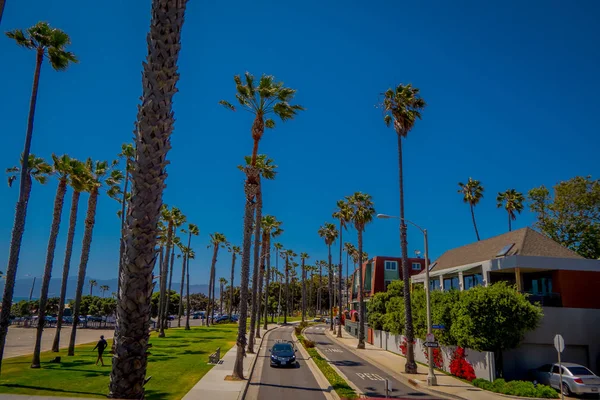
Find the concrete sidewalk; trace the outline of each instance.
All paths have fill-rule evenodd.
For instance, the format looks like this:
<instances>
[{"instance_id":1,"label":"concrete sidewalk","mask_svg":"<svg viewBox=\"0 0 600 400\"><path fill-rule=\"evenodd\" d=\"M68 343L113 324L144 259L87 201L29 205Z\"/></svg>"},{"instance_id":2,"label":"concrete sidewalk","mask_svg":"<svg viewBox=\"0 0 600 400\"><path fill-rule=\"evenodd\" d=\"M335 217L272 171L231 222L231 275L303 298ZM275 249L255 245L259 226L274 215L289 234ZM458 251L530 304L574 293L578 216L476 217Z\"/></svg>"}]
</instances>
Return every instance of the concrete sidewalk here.
<instances>
[{"instance_id":1,"label":"concrete sidewalk","mask_svg":"<svg viewBox=\"0 0 600 400\"><path fill-rule=\"evenodd\" d=\"M506 397L487 391L481 389L438 371L435 371L438 385L433 387L427 386L428 367L417 363L417 374L408 374L398 371L404 371L406 359L402 356L385 350L366 343L365 350L357 350L358 339L352 336L344 330L342 330L343 338L337 338L334 333L327 330L327 334L332 337L341 344L359 356L377 365L382 369L397 379L408 383L434 395L441 396L447 398L455 398L473 400L495 400L506 399Z\"/></svg>"},{"instance_id":2,"label":"concrete sidewalk","mask_svg":"<svg viewBox=\"0 0 600 400\"><path fill-rule=\"evenodd\" d=\"M220 363L216 365L201 378L196 384L183 398L183 400L209 399L230 400L242 399L249 382L250 374L255 364L256 358L262 344L262 338L264 338L265 331L261 328L261 339L257 339L254 346L255 354L247 354L244 360L244 375L245 379L240 381L226 381L225 377L232 374L237 352L237 346L233 346L222 358ZM280 326L276 324L268 324L268 330L272 330Z\"/></svg>"}]
</instances>

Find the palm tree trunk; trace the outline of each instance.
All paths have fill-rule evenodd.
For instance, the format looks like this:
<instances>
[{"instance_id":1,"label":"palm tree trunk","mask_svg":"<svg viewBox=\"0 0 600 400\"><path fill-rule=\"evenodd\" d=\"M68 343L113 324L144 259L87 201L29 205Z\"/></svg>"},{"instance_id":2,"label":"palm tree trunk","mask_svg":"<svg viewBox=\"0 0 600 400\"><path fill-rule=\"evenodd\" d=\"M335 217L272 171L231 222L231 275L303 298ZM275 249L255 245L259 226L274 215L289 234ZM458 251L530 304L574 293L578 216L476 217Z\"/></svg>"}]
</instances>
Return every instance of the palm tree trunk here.
<instances>
[{"instance_id":1,"label":"palm tree trunk","mask_svg":"<svg viewBox=\"0 0 600 400\"><path fill-rule=\"evenodd\" d=\"M186 264L187 255L184 252L183 256L181 281L180 286L180 293L179 291L180 297L179 301L178 318L178 327L181 327L181 319L183 312L183 293L185 280Z\"/></svg>"},{"instance_id":2,"label":"palm tree trunk","mask_svg":"<svg viewBox=\"0 0 600 400\"><path fill-rule=\"evenodd\" d=\"M359 291L358 295L359 299L359 326L358 339L359 339L357 347L359 349L365 349L365 344L364 340L365 334L364 329L365 313L364 294L363 290L364 286L362 270L362 256L363 234L363 227L357 230L358 241L359 263L359 269L358 273L359 277Z\"/></svg>"},{"instance_id":3,"label":"palm tree trunk","mask_svg":"<svg viewBox=\"0 0 600 400\"><path fill-rule=\"evenodd\" d=\"M228 309L228 313L230 320L231 322L232 320L233 305L234 293L234 276L235 268L236 254L234 250L232 250L232 262L230 280L230 300Z\"/></svg>"},{"instance_id":4,"label":"palm tree trunk","mask_svg":"<svg viewBox=\"0 0 600 400\"><path fill-rule=\"evenodd\" d=\"M288 323L287 322L287 318L288 310L290 302L289 300L290 296L289 289L289 259L286 255L285 272L285 276L286 294L286 298L284 312L284 324Z\"/></svg>"},{"instance_id":5,"label":"palm tree trunk","mask_svg":"<svg viewBox=\"0 0 600 400\"><path fill-rule=\"evenodd\" d=\"M128 187L129 177L129 161L126 161L125 179L124 182L123 195L121 207L121 236L120 241L119 260L119 264L117 286L117 301L119 300L120 282L120 276L122 271L124 250L125 250L125 242L124 233L126 213L126 200Z\"/></svg>"},{"instance_id":6,"label":"palm tree trunk","mask_svg":"<svg viewBox=\"0 0 600 400\"><path fill-rule=\"evenodd\" d=\"M212 300L213 302L211 312L212 310L211 317L214 325L214 317L216 305L216 269L213 273L212 282L211 280L212 296Z\"/></svg>"},{"instance_id":7,"label":"palm tree trunk","mask_svg":"<svg viewBox=\"0 0 600 400\"><path fill-rule=\"evenodd\" d=\"M172 287L172 280L174 268L175 250L175 244L173 244L171 250L170 262L169 267L169 279L168 290L167 294L165 298L166 306L164 310L164 328L167 329L169 328L169 318L168 320L170 310L171 302L171 298L170 298ZM173 227L173 232L175 229Z\"/></svg>"},{"instance_id":8,"label":"palm tree trunk","mask_svg":"<svg viewBox=\"0 0 600 400\"><path fill-rule=\"evenodd\" d=\"M213 283L215 271L215 267L217 260L217 256L219 243L215 243L213 249L213 253L210 272L209 283L209 294L207 312L207 326L210 326L210 324L213 312L214 294Z\"/></svg>"},{"instance_id":9,"label":"palm tree trunk","mask_svg":"<svg viewBox=\"0 0 600 400\"><path fill-rule=\"evenodd\" d=\"M64 313L64 306L66 299L66 292L71 259L77 218L78 204L80 196L80 192L74 190L72 197L70 212L69 226L67 238L62 278L58 311L56 331L53 343L52 350L54 352L59 352L60 344L60 336L62 325L62 321Z\"/></svg>"},{"instance_id":10,"label":"palm tree trunk","mask_svg":"<svg viewBox=\"0 0 600 400\"><path fill-rule=\"evenodd\" d=\"M405 372L412 374L416 373L417 367L414 358L414 352L413 343L414 339L411 302L410 297L410 273L408 261L407 227L404 219L405 215L404 210L403 164L402 161L402 135L397 134L398 142L399 178L400 204L400 216L401 220L400 227L401 249L402 255L402 277L404 284L403 295L404 293L405 317L405 330L407 341L407 346ZM361 327L363 320L361 314ZM362 268L362 260L359 268ZM362 257L362 252L360 256Z\"/></svg>"},{"instance_id":11,"label":"palm tree trunk","mask_svg":"<svg viewBox=\"0 0 600 400\"><path fill-rule=\"evenodd\" d=\"M269 284L271 267L270 262L270 235L268 234L263 244L263 248L266 243L266 250L263 251L266 257L266 266L267 264L265 280L266 279L265 285L264 308L264 322L263 329L266 331L268 328L268 320L269 298Z\"/></svg>"},{"instance_id":12,"label":"palm tree trunk","mask_svg":"<svg viewBox=\"0 0 600 400\"><path fill-rule=\"evenodd\" d=\"M511 232L512 231L511 216L509 212L508 215L508 220L509 232Z\"/></svg>"},{"instance_id":13,"label":"palm tree trunk","mask_svg":"<svg viewBox=\"0 0 600 400\"><path fill-rule=\"evenodd\" d=\"M474 212L474 208L473 204L470 204L470 208L472 216L472 220L476 234L478 242L479 240L480 242L480 238L477 227Z\"/></svg>"},{"instance_id":14,"label":"palm tree trunk","mask_svg":"<svg viewBox=\"0 0 600 400\"><path fill-rule=\"evenodd\" d=\"M338 324L339 322L338 328L337 337L342 338L342 305L343 301L342 296L342 280L343 276L342 271L343 267L342 262L343 258L343 242L342 238L343 232L343 228L340 220L340 239L339 237L340 245L340 259L338 275Z\"/></svg>"},{"instance_id":15,"label":"palm tree trunk","mask_svg":"<svg viewBox=\"0 0 600 400\"><path fill-rule=\"evenodd\" d=\"M164 255L162 268L161 275L161 281L160 300L162 307L157 319L160 319L160 324L159 337L165 337L165 329L166 321L164 316L167 312L168 298L170 294L167 291L167 283L168 279L169 263L172 243L173 229L173 223L169 222L167 229L167 239L166 250Z\"/></svg>"},{"instance_id":16,"label":"palm tree trunk","mask_svg":"<svg viewBox=\"0 0 600 400\"><path fill-rule=\"evenodd\" d=\"M320 315L322 315L322 266L319 266L319 286L317 289L317 310Z\"/></svg>"},{"instance_id":17,"label":"palm tree trunk","mask_svg":"<svg viewBox=\"0 0 600 400\"><path fill-rule=\"evenodd\" d=\"M237 347L236 358L232 375L234 379L243 379L243 360L245 355L246 337L246 321L248 308L247 304L248 300L248 293L249 273L253 215L253 201L258 191L257 183L258 177L258 170L253 166L246 166L245 170L247 177L244 189L246 200L244 216L244 223L241 271L238 334L236 343Z\"/></svg>"},{"instance_id":18,"label":"palm tree trunk","mask_svg":"<svg viewBox=\"0 0 600 400\"><path fill-rule=\"evenodd\" d=\"M5 6L5 0L0 0L0 24L1 22L3 13Z\"/></svg>"},{"instance_id":19,"label":"palm tree trunk","mask_svg":"<svg viewBox=\"0 0 600 400\"><path fill-rule=\"evenodd\" d=\"M224 282L220 281L220 295L219 293L220 299L220 313L223 314L223 294L224 288L223 283Z\"/></svg>"},{"instance_id":20,"label":"palm tree trunk","mask_svg":"<svg viewBox=\"0 0 600 400\"><path fill-rule=\"evenodd\" d=\"M157 231L165 179L166 156L170 147L169 138L173 130L174 120L172 101L178 78L177 63L181 42L181 33L187 0L153 0L151 10L151 28L147 38L148 52L146 61L143 65L142 84L143 89L142 102L138 109L136 140L136 162L132 174L132 197L129 214L142 217L127 219L125 253L121 283L123 295L117 308L117 345L113 359L108 398L139 399L144 397L144 388L147 364L147 356L149 333L148 325L151 311L152 275L156 257L155 250Z\"/></svg>"},{"instance_id":21,"label":"palm tree trunk","mask_svg":"<svg viewBox=\"0 0 600 400\"><path fill-rule=\"evenodd\" d=\"M63 177L59 182L55 198L52 225L47 250L46 260L43 277L40 296L38 312L38 324L36 334L36 339L31 368L40 368L40 360L41 342L43 330L45 324L46 308L48 296L48 289L50 281L54 258L56 243L59 231L65 194L67 189L67 180Z\"/></svg>"},{"instance_id":22,"label":"palm tree trunk","mask_svg":"<svg viewBox=\"0 0 600 400\"><path fill-rule=\"evenodd\" d=\"M252 288L251 305L250 328L247 353L254 354L254 348L253 350L255 336L256 320L259 312L258 305L259 268L260 243L260 238L262 215L262 202L260 176L257 181L257 186L258 190L256 195L255 212L255 223L253 257L253 267Z\"/></svg>"},{"instance_id":23,"label":"palm tree trunk","mask_svg":"<svg viewBox=\"0 0 600 400\"><path fill-rule=\"evenodd\" d=\"M164 272L163 274L164 267L163 269L164 263L164 246L161 246L159 252L159 295L158 308L156 320L156 331L160 331L162 323L162 319L161 317L163 313L163 296L164 298L163 286Z\"/></svg>"},{"instance_id":24,"label":"palm tree trunk","mask_svg":"<svg viewBox=\"0 0 600 400\"><path fill-rule=\"evenodd\" d=\"M328 285L329 293L328 297L329 303L330 330L332 331L334 330L333 317L334 295L333 288L333 273L332 264L331 245L328 245Z\"/></svg>"},{"instance_id":25,"label":"palm tree trunk","mask_svg":"<svg viewBox=\"0 0 600 400\"><path fill-rule=\"evenodd\" d=\"M15 217L11 239L9 254L9 261L6 270L6 279L3 297L2 298L2 309L0 313L0 370L2 361L6 337L10 320L10 315L16 275L21 244L25 226L28 199L29 199L31 188L31 179L29 175L28 160L30 151L32 136L34 119L41 68L44 54L42 49L37 49L36 62L29 112L27 129L24 150L22 156L22 164L20 174L20 184L18 201L16 206Z\"/></svg>"},{"instance_id":26,"label":"palm tree trunk","mask_svg":"<svg viewBox=\"0 0 600 400\"><path fill-rule=\"evenodd\" d=\"M73 324L70 337L68 352L68 356L74 356L74 351L77 327L83 287L85 280L86 270L91 248L92 236L94 226L98 194L98 188L94 188L90 194L88 202L88 208L86 216L84 233L82 245L81 258L79 268L77 285L75 303L73 314Z\"/></svg>"},{"instance_id":27,"label":"palm tree trunk","mask_svg":"<svg viewBox=\"0 0 600 400\"><path fill-rule=\"evenodd\" d=\"M305 260L303 257L301 267L302 293L302 308L301 315L302 313L301 320L303 322L305 322L306 312L306 277L305 264Z\"/></svg>"},{"instance_id":28,"label":"palm tree trunk","mask_svg":"<svg viewBox=\"0 0 600 400\"><path fill-rule=\"evenodd\" d=\"M256 322L256 331L255 338L261 338L260 330L261 318L261 313L262 293L264 277L265 269L265 247L267 240L267 236L263 233L263 239L261 245L260 244L261 250L260 262L259 275L259 279L257 297L257 306L256 315L257 313Z\"/></svg>"},{"instance_id":29,"label":"palm tree trunk","mask_svg":"<svg viewBox=\"0 0 600 400\"><path fill-rule=\"evenodd\" d=\"M190 279L189 274L189 258L186 257L186 271L187 275L186 284L186 321L185 330L190 330L190 322L189 324L191 310L190 303L189 282Z\"/></svg>"}]
</instances>

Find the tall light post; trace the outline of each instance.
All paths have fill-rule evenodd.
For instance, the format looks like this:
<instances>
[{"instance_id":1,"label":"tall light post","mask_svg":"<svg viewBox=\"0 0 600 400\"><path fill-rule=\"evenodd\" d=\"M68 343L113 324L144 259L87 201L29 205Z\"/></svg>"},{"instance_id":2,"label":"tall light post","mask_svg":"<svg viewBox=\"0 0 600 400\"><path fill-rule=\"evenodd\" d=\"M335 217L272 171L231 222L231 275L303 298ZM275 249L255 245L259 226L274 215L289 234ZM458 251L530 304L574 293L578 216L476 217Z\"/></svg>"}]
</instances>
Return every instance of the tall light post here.
<instances>
[{"instance_id":1,"label":"tall light post","mask_svg":"<svg viewBox=\"0 0 600 400\"><path fill-rule=\"evenodd\" d=\"M409 220L394 216L383 214L377 214L377 218L384 219L397 219L403 221L412 225L418 229L423 233L424 237L425 263L425 281L426 303L427 329L428 334L432 333L431 313L430 302L430 289L429 266L428 243L428 234L426 229L420 227L420 226ZM433 348L428 346L428 373L427 382L428 386L437 386L437 380L433 368ZM410 277L405 277L405 281L408 280L408 284L410 284Z\"/></svg>"}]
</instances>

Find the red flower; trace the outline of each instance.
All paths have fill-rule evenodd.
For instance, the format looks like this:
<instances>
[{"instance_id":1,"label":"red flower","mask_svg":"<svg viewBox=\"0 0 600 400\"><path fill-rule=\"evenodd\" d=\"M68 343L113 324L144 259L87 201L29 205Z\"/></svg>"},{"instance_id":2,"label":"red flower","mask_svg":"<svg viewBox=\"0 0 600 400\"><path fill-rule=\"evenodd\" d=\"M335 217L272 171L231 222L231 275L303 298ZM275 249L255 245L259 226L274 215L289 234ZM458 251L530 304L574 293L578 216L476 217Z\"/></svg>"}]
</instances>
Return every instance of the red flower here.
<instances>
[{"instance_id":1,"label":"red flower","mask_svg":"<svg viewBox=\"0 0 600 400\"><path fill-rule=\"evenodd\" d=\"M399 346L400 352L401 350L402 355L406 355L407 349L407 342L405 337L402 337L402 341L400 345ZM415 342L413 339L412 345L413 344L414 347Z\"/></svg>"},{"instance_id":2,"label":"red flower","mask_svg":"<svg viewBox=\"0 0 600 400\"><path fill-rule=\"evenodd\" d=\"M439 348L433 348L433 363L435 367L439 369L443 369L443 357L442 353ZM424 348L423 352L427 362L429 362L428 353L428 349Z\"/></svg>"},{"instance_id":3,"label":"red flower","mask_svg":"<svg viewBox=\"0 0 600 400\"><path fill-rule=\"evenodd\" d=\"M450 363L450 373L455 376L471 381L476 378L474 369L472 365L466 360L466 353L464 348L457 347L452 356L452 359Z\"/></svg>"}]
</instances>

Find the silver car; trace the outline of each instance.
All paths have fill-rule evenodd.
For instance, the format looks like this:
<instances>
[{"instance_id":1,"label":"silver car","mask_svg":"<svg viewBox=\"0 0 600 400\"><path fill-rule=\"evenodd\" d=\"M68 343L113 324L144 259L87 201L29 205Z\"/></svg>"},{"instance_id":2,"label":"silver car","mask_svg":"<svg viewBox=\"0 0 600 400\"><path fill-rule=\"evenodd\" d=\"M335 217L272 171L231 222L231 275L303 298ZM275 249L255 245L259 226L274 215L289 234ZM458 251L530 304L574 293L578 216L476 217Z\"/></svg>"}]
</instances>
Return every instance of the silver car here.
<instances>
[{"instance_id":1,"label":"silver car","mask_svg":"<svg viewBox=\"0 0 600 400\"><path fill-rule=\"evenodd\" d=\"M572 363L562 363L562 386L560 383L560 366L557 364L546 364L534 370L535 379L542 384L548 385L558 390L562 390L564 395L569 396L572 394L596 394L600 393L600 378L587 368L581 365Z\"/></svg>"}]
</instances>

